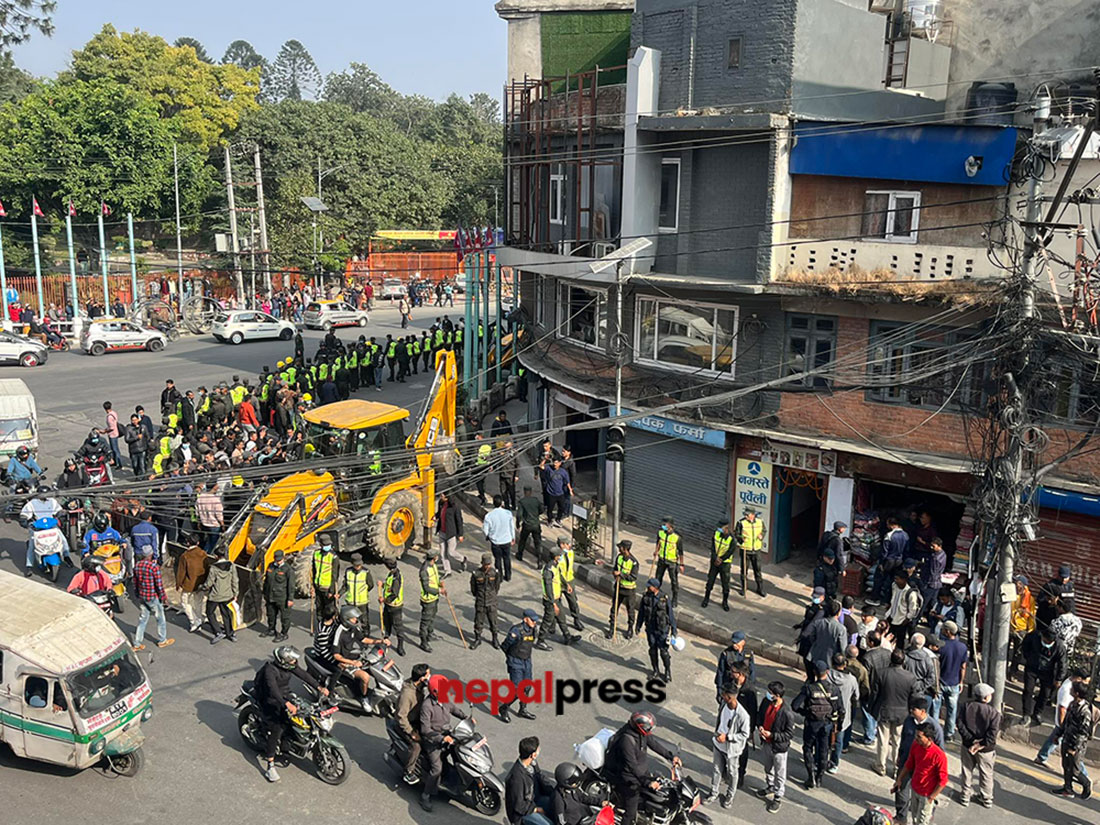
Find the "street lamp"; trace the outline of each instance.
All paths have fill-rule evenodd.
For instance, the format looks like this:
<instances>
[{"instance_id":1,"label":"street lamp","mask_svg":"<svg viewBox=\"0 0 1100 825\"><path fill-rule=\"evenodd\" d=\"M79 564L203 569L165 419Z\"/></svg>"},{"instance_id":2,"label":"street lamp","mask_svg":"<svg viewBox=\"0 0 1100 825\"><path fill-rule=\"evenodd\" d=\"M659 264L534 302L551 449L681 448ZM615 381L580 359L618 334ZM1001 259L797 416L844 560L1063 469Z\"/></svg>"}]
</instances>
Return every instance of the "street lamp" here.
<instances>
[{"instance_id":1,"label":"street lamp","mask_svg":"<svg viewBox=\"0 0 1100 825\"><path fill-rule=\"evenodd\" d=\"M354 165L353 163L342 164L328 169L322 170L320 156L318 156L317 179L317 192L316 196L319 202L322 197L322 182L324 178L331 174ZM318 231L317 214L315 211L313 224L315 257L323 251L323 229Z\"/></svg>"}]
</instances>

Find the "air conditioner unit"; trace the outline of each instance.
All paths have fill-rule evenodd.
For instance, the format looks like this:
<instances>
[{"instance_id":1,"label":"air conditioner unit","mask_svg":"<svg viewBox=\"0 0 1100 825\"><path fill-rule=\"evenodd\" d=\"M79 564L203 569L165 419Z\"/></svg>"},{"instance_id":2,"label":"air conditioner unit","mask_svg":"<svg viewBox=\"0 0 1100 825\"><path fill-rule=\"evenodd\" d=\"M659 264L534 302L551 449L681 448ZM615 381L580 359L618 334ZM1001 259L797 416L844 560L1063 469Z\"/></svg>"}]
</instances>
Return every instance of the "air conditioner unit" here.
<instances>
[{"instance_id":1,"label":"air conditioner unit","mask_svg":"<svg viewBox=\"0 0 1100 825\"><path fill-rule=\"evenodd\" d=\"M602 258L612 253L617 249L617 245L612 242L593 242L592 247L592 258Z\"/></svg>"}]
</instances>

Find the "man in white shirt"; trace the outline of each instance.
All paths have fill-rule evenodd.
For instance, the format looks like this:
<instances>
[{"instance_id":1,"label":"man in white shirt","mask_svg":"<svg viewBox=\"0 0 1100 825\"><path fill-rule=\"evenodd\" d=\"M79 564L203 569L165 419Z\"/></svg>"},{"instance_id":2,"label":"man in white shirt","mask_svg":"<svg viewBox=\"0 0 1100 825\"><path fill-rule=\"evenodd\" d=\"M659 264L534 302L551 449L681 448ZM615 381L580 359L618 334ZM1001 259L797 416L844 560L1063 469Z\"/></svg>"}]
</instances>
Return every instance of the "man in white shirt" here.
<instances>
[{"instance_id":1,"label":"man in white shirt","mask_svg":"<svg viewBox=\"0 0 1100 825\"><path fill-rule=\"evenodd\" d=\"M493 497L494 508L487 513L483 521L483 530L486 540L490 543L496 567L503 581L509 581L511 577L511 548L515 543L515 526L513 513L502 506L504 499L498 494Z\"/></svg>"},{"instance_id":2,"label":"man in white shirt","mask_svg":"<svg viewBox=\"0 0 1100 825\"><path fill-rule=\"evenodd\" d=\"M736 687L732 686L723 689L717 723L712 741L713 751L713 763L712 782L709 795L706 801L713 802L719 798L721 781L725 781L727 786L726 793L721 799L722 808L729 808L732 804L737 788L737 767L742 753L751 734L751 722L748 712L738 703Z\"/></svg>"},{"instance_id":3,"label":"man in white shirt","mask_svg":"<svg viewBox=\"0 0 1100 825\"><path fill-rule=\"evenodd\" d=\"M1078 682L1085 683L1088 679L1088 671L1083 669L1076 669L1061 684L1058 690L1056 699L1055 726L1033 761L1037 764L1043 765L1061 740L1063 731L1062 727L1067 710L1073 701L1072 690L1073 684Z\"/></svg>"}]
</instances>

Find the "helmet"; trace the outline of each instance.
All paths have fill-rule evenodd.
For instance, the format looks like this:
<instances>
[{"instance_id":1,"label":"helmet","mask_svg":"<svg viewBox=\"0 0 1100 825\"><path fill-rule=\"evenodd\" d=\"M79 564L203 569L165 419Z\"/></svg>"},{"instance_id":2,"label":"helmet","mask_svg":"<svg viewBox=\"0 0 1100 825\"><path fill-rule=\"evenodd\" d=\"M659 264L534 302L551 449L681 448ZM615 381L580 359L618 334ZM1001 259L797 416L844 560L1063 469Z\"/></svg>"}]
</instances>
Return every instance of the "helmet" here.
<instances>
[{"instance_id":1,"label":"helmet","mask_svg":"<svg viewBox=\"0 0 1100 825\"><path fill-rule=\"evenodd\" d=\"M23 460L27 459L30 455L30 450L25 446L19 446L16 450L16 456L19 460Z\"/></svg>"},{"instance_id":2,"label":"helmet","mask_svg":"<svg viewBox=\"0 0 1100 825\"><path fill-rule=\"evenodd\" d=\"M307 403L312 401L312 395L309 393L304 393L302 397L302 400Z\"/></svg>"},{"instance_id":3,"label":"helmet","mask_svg":"<svg viewBox=\"0 0 1100 825\"><path fill-rule=\"evenodd\" d=\"M630 721L631 726L636 729L644 735L650 734L654 728L656 724L655 718L653 714L647 711L637 711L631 714Z\"/></svg>"},{"instance_id":4,"label":"helmet","mask_svg":"<svg viewBox=\"0 0 1100 825\"><path fill-rule=\"evenodd\" d=\"M110 521L108 516L105 512L100 512L95 514L92 521L93 526L96 531L102 531L108 529L110 525Z\"/></svg>"},{"instance_id":5,"label":"helmet","mask_svg":"<svg viewBox=\"0 0 1100 825\"><path fill-rule=\"evenodd\" d=\"M88 441L92 444L98 444L100 440L100 434L98 430L92 429L89 434Z\"/></svg>"},{"instance_id":6,"label":"helmet","mask_svg":"<svg viewBox=\"0 0 1100 825\"><path fill-rule=\"evenodd\" d=\"M582 776L582 771L576 764L568 762L563 762L556 767L554 776L557 787L562 788L573 788L577 786Z\"/></svg>"},{"instance_id":7,"label":"helmet","mask_svg":"<svg viewBox=\"0 0 1100 825\"><path fill-rule=\"evenodd\" d=\"M675 650L679 652L683 651L686 647L686 640L681 636L676 636L671 639L671 645Z\"/></svg>"},{"instance_id":8,"label":"helmet","mask_svg":"<svg viewBox=\"0 0 1100 825\"><path fill-rule=\"evenodd\" d=\"M433 697L438 697L441 691L445 686L447 681L446 677L440 674L433 674L428 681L428 690Z\"/></svg>"},{"instance_id":9,"label":"helmet","mask_svg":"<svg viewBox=\"0 0 1100 825\"><path fill-rule=\"evenodd\" d=\"M82 558L81 566L83 570L92 573L97 572L99 568L103 566L103 559L93 554L90 553Z\"/></svg>"},{"instance_id":10,"label":"helmet","mask_svg":"<svg viewBox=\"0 0 1100 825\"><path fill-rule=\"evenodd\" d=\"M53 488L48 484L42 484L38 487L37 492L38 498L42 499L46 499L49 495Z\"/></svg>"},{"instance_id":11,"label":"helmet","mask_svg":"<svg viewBox=\"0 0 1100 825\"><path fill-rule=\"evenodd\" d=\"M298 649L290 645L285 645L277 647L273 652L273 662L279 667L286 670L294 670L299 664L302 654Z\"/></svg>"},{"instance_id":12,"label":"helmet","mask_svg":"<svg viewBox=\"0 0 1100 825\"><path fill-rule=\"evenodd\" d=\"M872 806L863 814L858 821L862 825L891 825L893 819L888 810L882 807Z\"/></svg>"},{"instance_id":13,"label":"helmet","mask_svg":"<svg viewBox=\"0 0 1100 825\"><path fill-rule=\"evenodd\" d=\"M353 605L345 605L340 608L339 615L341 623L345 624L349 624L353 621L358 621L362 615L361 610Z\"/></svg>"},{"instance_id":14,"label":"helmet","mask_svg":"<svg viewBox=\"0 0 1100 825\"><path fill-rule=\"evenodd\" d=\"M77 464L76 458L72 456L65 459L65 467L71 467L75 468Z\"/></svg>"}]
</instances>

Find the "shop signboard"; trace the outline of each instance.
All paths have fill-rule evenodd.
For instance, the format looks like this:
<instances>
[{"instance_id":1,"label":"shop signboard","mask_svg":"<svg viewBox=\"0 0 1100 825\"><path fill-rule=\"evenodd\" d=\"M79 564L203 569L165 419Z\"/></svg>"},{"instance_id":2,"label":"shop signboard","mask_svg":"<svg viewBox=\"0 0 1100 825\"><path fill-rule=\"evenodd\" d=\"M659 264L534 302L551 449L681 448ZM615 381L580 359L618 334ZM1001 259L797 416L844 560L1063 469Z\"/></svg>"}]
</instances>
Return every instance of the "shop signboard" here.
<instances>
[{"instance_id":1,"label":"shop signboard","mask_svg":"<svg viewBox=\"0 0 1100 825\"><path fill-rule=\"evenodd\" d=\"M630 427L670 437L684 440L724 450L726 442L726 433L721 430L716 430L708 428L658 416L647 416L627 422ZM623 414L633 414L634 411L623 408Z\"/></svg>"},{"instance_id":2,"label":"shop signboard","mask_svg":"<svg viewBox=\"0 0 1100 825\"><path fill-rule=\"evenodd\" d=\"M770 545L772 534L770 521L771 517L773 493L773 465L768 462L745 458L738 458L736 462L736 477L733 519L736 521L743 517L745 509L751 508L756 511L758 520L762 521L765 526L765 552Z\"/></svg>"},{"instance_id":3,"label":"shop signboard","mask_svg":"<svg viewBox=\"0 0 1100 825\"><path fill-rule=\"evenodd\" d=\"M802 470L808 472L832 475L836 473L837 457L835 451L825 451L793 445L767 443L761 451L762 459L778 466Z\"/></svg>"}]
</instances>

